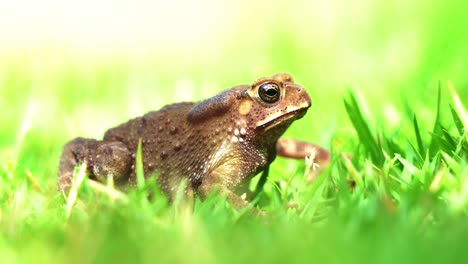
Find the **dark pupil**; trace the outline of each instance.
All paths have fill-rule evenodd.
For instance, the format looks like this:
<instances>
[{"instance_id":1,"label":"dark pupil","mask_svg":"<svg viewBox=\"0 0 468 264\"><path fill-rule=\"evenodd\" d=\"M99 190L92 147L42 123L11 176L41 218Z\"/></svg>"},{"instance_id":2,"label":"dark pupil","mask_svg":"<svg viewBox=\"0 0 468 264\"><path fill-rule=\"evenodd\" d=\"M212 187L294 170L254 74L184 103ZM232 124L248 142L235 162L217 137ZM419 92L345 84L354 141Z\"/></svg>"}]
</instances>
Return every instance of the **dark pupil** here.
<instances>
[{"instance_id":1,"label":"dark pupil","mask_svg":"<svg viewBox=\"0 0 468 264\"><path fill-rule=\"evenodd\" d=\"M266 94L271 97L274 97L277 93L277 92L274 88L268 87L266 89Z\"/></svg>"},{"instance_id":2,"label":"dark pupil","mask_svg":"<svg viewBox=\"0 0 468 264\"><path fill-rule=\"evenodd\" d=\"M264 83L260 88L259 93L261 100L267 103L274 103L278 101L280 96L279 95L279 89L280 89L278 85L274 83Z\"/></svg>"}]
</instances>

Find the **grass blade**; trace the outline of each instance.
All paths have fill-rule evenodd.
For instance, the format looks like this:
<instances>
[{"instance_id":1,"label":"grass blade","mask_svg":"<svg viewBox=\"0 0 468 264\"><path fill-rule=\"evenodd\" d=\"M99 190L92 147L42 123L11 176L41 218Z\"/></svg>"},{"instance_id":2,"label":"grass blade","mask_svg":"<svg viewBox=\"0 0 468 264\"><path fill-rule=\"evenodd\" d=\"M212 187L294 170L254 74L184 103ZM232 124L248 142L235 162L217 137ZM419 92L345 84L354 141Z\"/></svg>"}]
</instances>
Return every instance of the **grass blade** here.
<instances>
[{"instance_id":1,"label":"grass blade","mask_svg":"<svg viewBox=\"0 0 468 264\"><path fill-rule=\"evenodd\" d=\"M464 131L464 127L461 119L457 112L451 104L450 108L452 116L453 119L456 127L461 137L462 136L463 136Z\"/></svg>"},{"instance_id":2,"label":"grass blade","mask_svg":"<svg viewBox=\"0 0 468 264\"><path fill-rule=\"evenodd\" d=\"M419 155L422 157L426 151L426 149L424 148L422 139L418 123L416 115L414 113L413 121L414 129L417 142L418 149L419 151Z\"/></svg>"},{"instance_id":3,"label":"grass blade","mask_svg":"<svg viewBox=\"0 0 468 264\"><path fill-rule=\"evenodd\" d=\"M143 165L142 158L142 140L140 139L138 144L136 156L136 169L137 185L139 190L141 190L144 188L145 182Z\"/></svg>"},{"instance_id":4,"label":"grass blade","mask_svg":"<svg viewBox=\"0 0 468 264\"><path fill-rule=\"evenodd\" d=\"M344 100L345 107L347 111L349 117L357 133L361 143L363 144L365 148L370 154L373 162L380 166L383 164L384 158L381 149L375 140L372 134L368 124L364 118L361 112L355 96L353 92L349 91L348 100Z\"/></svg>"},{"instance_id":5,"label":"grass blade","mask_svg":"<svg viewBox=\"0 0 468 264\"><path fill-rule=\"evenodd\" d=\"M440 115L441 94L441 85L439 82L438 93L437 101L436 116L433 128L431 135L432 135L431 142L429 146L429 152L431 157L435 156L438 150L439 146L439 139L441 138Z\"/></svg>"},{"instance_id":6,"label":"grass blade","mask_svg":"<svg viewBox=\"0 0 468 264\"><path fill-rule=\"evenodd\" d=\"M450 135L449 131L447 129L443 128L442 130L442 134L443 134L445 139L450 146L451 147L451 151L455 151L457 144L456 139L454 139L452 135Z\"/></svg>"},{"instance_id":7,"label":"grass blade","mask_svg":"<svg viewBox=\"0 0 468 264\"><path fill-rule=\"evenodd\" d=\"M416 147L410 139L408 135L402 131L402 132L406 139L416 156L417 157L418 165L421 166L423 165L424 161L422 154L423 153L420 153Z\"/></svg>"},{"instance_id":8,"label":"grass blade","mask_svg":"<svg viewBox=\"0 0 468 264\"><path fill-rule=\"evenodd\" d=\"M468 113L464 107L462 103L451 82L449 82L448 85L449 90L452 96L452 99L454 103L454 105L460 118L461 123L463 124L464 130L465 132L468 128Z\"/></svg>"},{"instance_id":9,"label":"grass blade","mask_svg":"<svg viewBox=\"0 0 468 264\"><path fill-rule=\"evenodd\" d=\"M73 176L73 180L71 188L68 197L67 196L65 211L66 209L66 216L67 220L70 217L73 207L76 202L79 190L80 187L84 180L86 176L86 171L87 165L88 164L84 163L79 167L79 169L75 176L74 174Z\"/></svg>"}]
</instances>

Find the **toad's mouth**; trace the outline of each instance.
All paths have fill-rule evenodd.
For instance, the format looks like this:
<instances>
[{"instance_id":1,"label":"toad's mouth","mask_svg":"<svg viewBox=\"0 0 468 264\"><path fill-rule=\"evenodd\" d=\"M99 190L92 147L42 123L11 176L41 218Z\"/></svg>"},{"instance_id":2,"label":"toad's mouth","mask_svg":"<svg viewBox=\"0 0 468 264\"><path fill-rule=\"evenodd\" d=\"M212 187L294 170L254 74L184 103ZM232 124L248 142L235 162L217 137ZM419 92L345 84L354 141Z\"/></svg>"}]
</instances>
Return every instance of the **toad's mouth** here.
<instances>
[{"instance_id":1,"label":"toad's mouth","mask_svg":"<svg viewBox=\"0 0 468 264\"><path fill-rule=\"evenodd\" d=\"M295 120L302 118L306 113L308 109L309 108L298 108L300 109L293 110L283 114L276 117L271 118L270 120L263 123L259 122L261 124L257 124L257 128L258 128L264 131L268 131L270 129L278 126L283 124L288 126Z\"/></svg>"}]
</instances>

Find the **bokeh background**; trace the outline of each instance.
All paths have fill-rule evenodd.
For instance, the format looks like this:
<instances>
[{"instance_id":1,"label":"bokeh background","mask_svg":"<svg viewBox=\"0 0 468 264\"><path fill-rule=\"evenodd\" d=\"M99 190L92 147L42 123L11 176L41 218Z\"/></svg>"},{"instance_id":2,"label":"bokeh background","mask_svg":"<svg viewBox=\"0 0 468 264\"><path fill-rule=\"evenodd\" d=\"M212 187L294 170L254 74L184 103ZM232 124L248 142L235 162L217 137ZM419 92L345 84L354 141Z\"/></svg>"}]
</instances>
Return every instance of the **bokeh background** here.
<instances>
[{"instance_id":1,"label":"bokeh background","mask_svg":"<svg viewBox=\"0 0 468 264\"><path fill-rule=\"evenodd\" d=\"M237 84L251 83L257 78L287 71L310 92L314 105L303 122L297 122L287 135L316 142L329 148L334 138L345 142L354 133L342 103L346 89L353 89L361 100L363 109L371 121L390 130L411 125L411 115L415 111L423 124L430 124L435 117L436 94L439 85L443 95L447 93L447 82L452 83L466 104L468 96L468 78L466 72L468 63L467 4L463 1L317 1L216 1L212 0L190 1L181 0L173 1L19 1L0 2L0 95L1 116L0 144L13 153L22 153L16 162L26 168L34 167L42 176L52 180L61 147L67 140L77 136L100 137L107 128L172 102L200 100ZM49 161L42 166L37 165L38 155Z\"/></svg>"}]
</instances>

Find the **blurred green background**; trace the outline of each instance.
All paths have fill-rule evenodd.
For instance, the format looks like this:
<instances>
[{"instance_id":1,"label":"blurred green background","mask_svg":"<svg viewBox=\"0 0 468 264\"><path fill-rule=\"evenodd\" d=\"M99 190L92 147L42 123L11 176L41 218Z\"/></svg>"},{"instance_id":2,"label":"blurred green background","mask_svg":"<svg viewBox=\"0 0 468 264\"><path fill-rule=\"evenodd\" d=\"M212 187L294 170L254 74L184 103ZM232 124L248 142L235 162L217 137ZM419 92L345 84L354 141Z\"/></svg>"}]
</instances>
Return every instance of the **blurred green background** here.
<instances>
[{"instance_id":1,"label":"blurred green background","mask_svg":"<svg viewBox=\"0 0 468 264\"><path fill-rule=\"evenodd\" d=\"M22 122L26 119L31 122L32 133L44 133L43 143L52 140L58 144L77 135L100 137L107 128L125 120L173 102L200 100L237 84L250 83L262 76L268 76L278 72L289 72L310 92L314 104L306 120L310 122L299 124L299 134L307 128L305 139L327 145L333 133L351 133L342 104L343 91L350 86L361 92L371 107L363 110L383 112L390 125L399 126L401 119L401 106L406 105L417 108L424 118L435 106L435 93L440 82L444 87L449 80L453 82L462 99L468 98L466 68L468 57L468 37L465 32L468 20L464 1L310 1L136 1L29 1L4 2L0 4L0 104L2 108L0 145L10 146L15 144Z\"/></svg>"},{"instance_id":2,"label":"blurred green background","mask_svg":"<svg viewBox=\"0 0 468 264\"><path fill-rule=\"evenodd\" d=\"M448 84L452 83L464 104L468 105L468 21L466 1L342 1L336 0L246 1L186 0L164 1L93 1L19 0L0 2L0 176L1 227L0 250L15 260L33 260L38 252L43 252L43 260L49 260L55 249L77 237L83 240L63 246L59 259L80 255L79 249L95 249L77 230L86 229L85 234L94 234L93 226L107 229L105 217L82 205L83 213L77 216L78 227L71 226L63 232L63 202L55 191L57 163L64 142L78 136L101 138L105 130L122 122L173 102L201 100L238 84L250 84L258 78L280 72L288 72L308 90L314 104L304 119L295 123L286 135L347 152L354 150L359 141L342 102L348 88L354 91L371 128L379 128L385 131L411 131L413 113L417 114L424 139L429 140L429 131L435 119L438 87L442 93L442 123L450 120ZM303 235L309 238L300 243L305 253L308 249L304 243L320 244L321 258L334 260L335 249L326 246L336 243L346 249L354 231L365 229L367 220L373 217L360 215L357 226L346 225L344 240L329 239L327 231L316 231L307 223L272 232L262 225L243 224L232 230L223 229L225 214L215 216L191 227L205 239L186 257L213 262L229 258L231 247L245 247L242 241L249 231L257 230L258 236L251 238L264 249L269 248L268 239L278 239L281 247L288 248ZM186 239L184 218L176 218L177 224L168 229L159 225L143 228L154 218L144 216L130 225L139 234L165 231L163 238L172 237L171 230L177 233L169 248L181 244L178 229L182 230L182 239ZM422 239L415 232L383 244L388 248L381 259L392 260L392 246L399 249L396 254L411 262L431 248L430 243L419 243L415 252L406 252L406 238ZM224 240L216 232L224 232L234 240L222 245L216 257L202 250L204 245L212 246ZM273 167L273 173L291 174L299 165L280 160ZM364 255L378 258L372 247L364 249L355 245L340 254L343 259L355 249ZM138 239L128 234L119 237L124 241L109 248L110 252ZM385 242L385 237L370 237L354 238L366 245L374 246L375 241ZM244 256L259 253L247 246L236 259L245 262ZM385 233L386 227L385 223L363 233ZM31 174L43 192L32 194L34 185L29 182ZM354 206L361 209L379 206L368 202ZM167 240L150 238L157 245L164 245ZM275 259L276 255L262 255L264 262ZM151 248L144 247L147 259L152 259ZM15 258L15 252L26 251L25 258ZM49 241L51 252L40 251ZM110 227L106 232L113 233L121 227ZM42 234L38 240L33 239L34 232ZM453 242L454 238L448 236L442 241ZM128 252L139 252L136 248L130 247ZM107 233L98 236L105 242ZM341 231L329 231L338 237ZM291 259L301 260L300 254Z\"/></svg>"},{"instance_id":3,"label":"blurred green background","mask_svg":"<svg viewBox=\"0 0 468 264\"><path fill-rule=\"evenodd\" d=\"M344 126L342 99L343 90L350 87L361 89L371 104L371 110L386 108L394 123L398 125L397 109L391 114L392 104L399 106L405 99L409 104L431 109L435 101L434 94L440 81L444 86L451 79L463 99L467 97L466 63L468 59L468 46L466 5L463 1L314 1L140 1L29 1L18 1L0 4L0 80L2 115L2 124L8 124L10 129L2 129L2 145L14 140L13 132L30 107L35 108L34 128L53 125L66 137L77 135L99 136L108 126L171 102L186 100L199 100L237 84L250 83L257 78L279 72L289 72L309 91L314 102L310 115L314 117L310 130L315 141L327 142L329 133Z\"/></svg>"}]
</instances>

